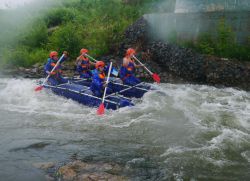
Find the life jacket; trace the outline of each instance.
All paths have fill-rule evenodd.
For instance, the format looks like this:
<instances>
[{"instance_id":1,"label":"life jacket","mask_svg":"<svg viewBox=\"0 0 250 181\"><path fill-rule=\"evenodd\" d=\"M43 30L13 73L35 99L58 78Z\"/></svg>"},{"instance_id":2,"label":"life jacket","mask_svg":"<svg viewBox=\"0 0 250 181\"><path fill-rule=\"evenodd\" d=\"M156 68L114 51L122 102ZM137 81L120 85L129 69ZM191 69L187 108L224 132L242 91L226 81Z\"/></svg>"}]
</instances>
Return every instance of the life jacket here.
<instances>
[{"instance_id":1,"label":"life jacket","mask_svg":"<svg viewBox=\"0 0 250 181\"><path fill-rule=\"evenodd\" d=\"M62 69L61 71L60 66L59 64L56 69L50 74L55 75L59 73L62 73ZM57 63L53 62L50 64L53 68L52 69L57 65L55 64Z\"/></svg>"},{"instance_id":2,"label":"life jacket","mask_svg":"<svg viewBox=\"0 0 250 181\"><path fill-rule=\"evenodd\" d=\"M92 77L92 82L90 88L92 91L102 91L103 89L103 84L105 80L105 74L104 72L100 73L96 68L93 72Z\"/></svg>"},{"instance_id":3,"label":"life jacket","mask_svg":"<svg viewBox=\"0 0 250 181\"><path fill-rule=\"evenodd\" d=\"M126 74L124 78L121 79L124 80L128 77L132 76L135 71L135 67L134 62L133 60L130 60L128 65L127 66L123 66L126 70Z\"/></svg>"},{"instance_id":4,"label":"life jacket","mask_svg":"<svg viewBox=\"0 0 250 181\"><path fill-rule=\"evenodd\" d=\"M82 72L85 72L89 70L90 68L90 63L88 58L83 56L81 58L81 65L80 65L82 69Z\"/></svg>"},{"instance_id":5,"label":"life jacket","mask_svg":"<svg viewBox=\"0 0 250 181\"><path fill-rule=\"evenodd\" d=\"M101 73L99 73L98 76L101 80L103 82L105 79L105 73L103 72Z\"/></svg>"}]
</instances>

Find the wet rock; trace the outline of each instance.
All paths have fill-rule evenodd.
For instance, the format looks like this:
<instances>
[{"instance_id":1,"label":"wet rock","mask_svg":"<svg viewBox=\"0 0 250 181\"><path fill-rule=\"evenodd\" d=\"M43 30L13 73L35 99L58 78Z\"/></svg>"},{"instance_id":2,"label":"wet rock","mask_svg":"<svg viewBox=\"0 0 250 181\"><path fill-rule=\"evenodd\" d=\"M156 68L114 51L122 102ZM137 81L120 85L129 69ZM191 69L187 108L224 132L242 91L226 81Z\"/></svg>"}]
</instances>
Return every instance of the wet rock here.
<instances>
[{"instance_id":1,"label":"wet rock","mask_svg":"<svg viewBox=\"0 0 250 181\"><path fill-rule=\"evenodd\" d=\"M59 168L57 172L58 172L59 177L63 179L64 180L71 180L75 181L82 180L119 180L123 181L124 180L128 180L127 178L119 175L121 173L122 169L119 165L112 163L88 163L78 160L71 162Z\"/></svg>"},{"instance_id":2,"label":"wet rock","mask_svg":"<svg viewBox=\"0 0 250 181\"><path fill-rule=\"evenodd\" d=\"M33 70L32 68L30 72L33 73L38 73L38 68L33 68Z\"/></svg>"},{"instance_id":3,"label":"wet rock","mask_svg":"<svg viewBox=\"0 0 250 181\"><path fill-rule=\"evenodd\" d=\"M18 70L21 71L25 71L25 68L23 67L18 67Z\"/></svg>"},{"instance_id":4,"label":"wet rock","mask_svg":"<svg viewBox=\"0 0 250 181\"><path fill-rule=\"evenodd\" d=\"M127 181L128 179L122 176L110 175L112 174L104 173L96 173L92 174L83 174L78 176L76 180L77 181L102 181L100 180L107 181Z\"/></svg>"},{"instance_id":5,"label":"wet rock","mask_svg":"<svg viewBox=\"0 0 250 181\"><path fill-rule=\"evenodd\" d=\"M75 178L77 174L71 167L66 165L66 166L61 167L58 172L61 176L62 175L63 180L69 181L74 179Z\"/></svg>"},{"instance_id":6,"label":"wet rock","mask_svg":"<svg viewBox=\"0 0 250 181\"><path fill-rule=\"evenodd\" d=\"M37 63L32 66L33 68L37 68L41 66L41 63Z\"/></svg>"},{"instance_id":7,"label":"wet rock","mask_svg":"<svg viewBox=\"0 0 250 181\"><path fill-rule=\"evenodd\" d=\"M53 162L45 162L41 163L35 163L32 165L36 168L43 169L41 170L46 170L55 166L55 163Z\"/></svg>"}]
</instances>

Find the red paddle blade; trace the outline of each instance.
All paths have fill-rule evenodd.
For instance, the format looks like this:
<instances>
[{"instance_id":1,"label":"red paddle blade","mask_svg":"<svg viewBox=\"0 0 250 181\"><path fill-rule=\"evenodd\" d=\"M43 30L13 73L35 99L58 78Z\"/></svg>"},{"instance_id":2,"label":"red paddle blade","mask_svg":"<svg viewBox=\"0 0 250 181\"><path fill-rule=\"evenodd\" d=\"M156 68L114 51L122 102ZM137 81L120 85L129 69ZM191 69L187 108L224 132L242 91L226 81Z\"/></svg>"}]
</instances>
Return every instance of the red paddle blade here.
<instances>
[{"instance_id":1,"label":"red paddle blade","mask_svg":"<svg viewBox=\"0 0 250 181\"><path fill-rule=\"evenodd\" d=\"M158 74L154 73L152 74L152 78L153 78L155 82L160 83L160 76L159 78Z\"/></svg>"},{"instance_id":2,"label":"red paddle blade","mask_svg":"<svg viewBox=\"0 0 250 181\"><path fill-rule=\"evenodd\" d=\"M35 88L36 93L37 91L41 91L43 88L43 86L39 86Z\"/></svg>"},{"instance_id":3,"label":"red paddle blade","mask_svg":"<svg viewBox=\"0 0 250 181\"><path fill-rule=\"evenodd\" d=\"M99 115L103 115L105 111L104 103L102 103L99 107L97 111L98 116Z\"/></svg>"}]
</instances>

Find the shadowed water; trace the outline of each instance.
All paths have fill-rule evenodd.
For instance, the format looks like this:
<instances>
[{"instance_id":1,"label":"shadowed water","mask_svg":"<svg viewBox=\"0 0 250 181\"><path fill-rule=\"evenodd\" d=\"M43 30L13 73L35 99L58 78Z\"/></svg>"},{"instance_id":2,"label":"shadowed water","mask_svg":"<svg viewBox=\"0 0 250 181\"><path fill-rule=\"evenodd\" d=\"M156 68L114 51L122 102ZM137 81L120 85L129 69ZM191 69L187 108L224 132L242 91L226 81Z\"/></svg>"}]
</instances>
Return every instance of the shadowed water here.
<instances>
[{"instance_id":1,"label":"shadowed water","mask_svg":"<svg viewBox=\"0 0 250 181\"><path fill-rule=\"evenodd\" d=\"M250 180L250 93L229 88L221 89L207 86L183 84L179 85L167 84L155 85L159 90L147 93L136 106L113 111L107 111L103 117L96 116L96 108L90 108L55 95L49 91L43 90L39 93L33 92L36 85L35 80L7 79L1 78L0 84L0 180L45 180L44 173L40 170L35 168L31 165L38 162L63 162L69 160L71 156L77 154L79 159L101 162L114 162L123 166L123 174L132 180Z\"/></svg>"}]
</instances>

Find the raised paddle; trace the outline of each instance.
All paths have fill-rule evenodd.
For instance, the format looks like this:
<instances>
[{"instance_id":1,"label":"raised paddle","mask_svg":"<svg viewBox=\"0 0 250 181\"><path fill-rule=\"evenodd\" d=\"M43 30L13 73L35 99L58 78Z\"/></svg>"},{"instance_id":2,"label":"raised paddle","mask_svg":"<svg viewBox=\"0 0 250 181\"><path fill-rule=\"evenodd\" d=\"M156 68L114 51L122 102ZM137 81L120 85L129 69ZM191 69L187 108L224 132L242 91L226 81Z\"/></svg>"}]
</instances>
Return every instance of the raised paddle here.
<instances>
[{"instance_id":1,"label":"raised paddle","mask_svg":"<svg viewBox=\"0 0 250 181\"><path fill-rule=\"evenodd\" d=\"M104 90L103 99L102 97L102 102L99 107L97 111L98 116L99 115L103 115L105 111L104 103L106 94L106 91L108 86L110 75L110 74L112 67L112 63L111 61L108 73L107 81L106 82L106 86Z\"/></svg>"},{"instance_id":2,"label":"raised paddle","mask_svg":"<svg viewBox=\"0 0 250 181\"><path fill-rule=\"evenodd\" d=\"M42 85L35 88L35 91L41 91L42 90L44 86L51 74L56 68L59 64L65 55L64 53L57 62L53 69L51 71L46 78L42 84Z\"/></svg>"},{"instance_id":3,"label":"raised paddle","mask_svg":"<svg viewBox=\"0 0 250 181\"><path fill-rule=\"evenodd\" d=\"M157 75L159 74L153 73L143 64L141 62L138 58L133 55L132 57L137 61L141 64L139 65L141 65L147 70L154 80L155 82L160 83L160 77Z\"/></svg>"}]
</instances>

